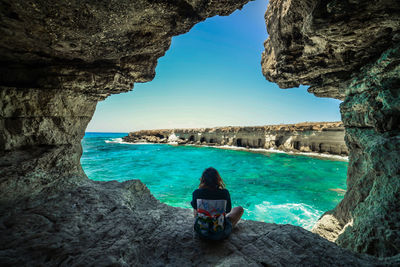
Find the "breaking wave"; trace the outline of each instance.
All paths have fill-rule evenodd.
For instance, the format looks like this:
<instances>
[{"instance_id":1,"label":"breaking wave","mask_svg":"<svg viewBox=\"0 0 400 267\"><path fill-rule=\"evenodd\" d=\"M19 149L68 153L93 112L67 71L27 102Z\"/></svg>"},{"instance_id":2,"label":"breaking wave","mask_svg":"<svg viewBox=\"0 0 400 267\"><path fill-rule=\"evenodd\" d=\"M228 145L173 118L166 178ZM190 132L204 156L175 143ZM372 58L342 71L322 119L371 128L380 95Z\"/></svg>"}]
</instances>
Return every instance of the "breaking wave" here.
<instances>
[{"instance_id":1,"label":"breaking wave","mask_svg":"<svg viewBox=\"0 0 400 267\"><path fill-rule=\"evenodd\" d=\"M260 204L255 205L254 213L254 217L258 220L273 223L301 225L306 229L310 230L323 213L322 211L316 209L309 205L302 203L293 203L277 204L273 204L267 201L265 201Z\"/></svg>"},{"instance_id":2,"label":"breaking wave","mask_svg":"<svg viewBox=\"0 0 400 267\"><path fill-rule=\"evenodd\" d=\"M105 143L124 143L122 138L113 138L109 140L105 140Z\"/></svg>"}]
</instances>

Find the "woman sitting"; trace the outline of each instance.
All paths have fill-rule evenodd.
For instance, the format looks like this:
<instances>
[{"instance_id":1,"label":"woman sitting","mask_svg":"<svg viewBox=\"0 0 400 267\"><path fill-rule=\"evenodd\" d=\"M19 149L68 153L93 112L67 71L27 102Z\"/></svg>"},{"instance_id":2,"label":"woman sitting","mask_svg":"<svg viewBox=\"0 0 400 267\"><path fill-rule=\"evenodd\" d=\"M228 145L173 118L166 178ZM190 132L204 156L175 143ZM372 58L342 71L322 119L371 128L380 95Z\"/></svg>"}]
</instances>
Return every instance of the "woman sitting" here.
<instances>
[{"instance_id":1,"label":"woman sitting","mask_svg":"<svg viewBox=\"0 0 400 267\"><path fill-rule=\"evenodd\" d=\"M223 239L229 236L233 228L238 222L243 214L243 208L239 206L232 209L231 206L231 200L229 192L225 187L225 185L217 170L211 167L204 170L202 177L201 175L199 189L194 190L191 204L194 209L194 215L196 219L194 225L194 229L199 236L206 239L219 240Z\"/></svg>"}]
</instances>

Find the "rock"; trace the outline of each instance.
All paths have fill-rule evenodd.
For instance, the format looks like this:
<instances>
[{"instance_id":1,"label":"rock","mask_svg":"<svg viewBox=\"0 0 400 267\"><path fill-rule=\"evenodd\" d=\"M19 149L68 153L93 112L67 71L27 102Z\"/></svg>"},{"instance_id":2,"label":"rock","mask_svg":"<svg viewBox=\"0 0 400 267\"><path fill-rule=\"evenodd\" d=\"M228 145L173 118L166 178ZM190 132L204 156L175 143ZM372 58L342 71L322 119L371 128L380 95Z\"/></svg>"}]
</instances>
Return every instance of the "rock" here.
<instances>
[{"instance_id":1,"label":"rock","mask_svg":"<svg viewBox=\"0 0 400 267\"><path fill-rule=\"evenodd\" d=\"M352 248L357 251L383 256L399 254L400 238L400 180L400 107L399 86L393 83L399 82L400 72L400 45L395 49L387 51L374 63L363 68L363 74L356 78L348 89L349 93L341 107L343 121L349 128L346 132L346 142L351 150L348 174L348 190L343 201L336 209L337 216L344 224L351 220L355 220L337 240L338 244ZM366 89L373 83L373 91ZM358 109L362 105L367 108Z\"/></svg>"},{"instance_id":2,"label":"rock","mask_svg":"<svg viewBox=\"0 0 400 267\"><path fill-rule=\"evenodd\" d=\"M0 193L0 202L9 201L40 192L45 186L50 186L57 181L65 179L75 181L82 179L85 175L80 165L80 156L82 152L80 141L84 135L85 128L93 115L97 101L89 95L81 95L69 90L54 89L50 90L43 90L31 88L0 87L1 114L0 121L1 128L0 135Z\"/></svg>"},{"instance_id":3,"label":"rock","mask_svg":"<svg viewBox=\"0 0 400 267\"><path fill-rule=\"evenodd\" d=\"M131 90L134 82L146 82L154 78L157 61L169 47L172 36L187 32L197 23L215 15L228 15L248 2L247 0L209 2L205 0L195 1L182 1L178 3L159 1L138 0L133 3L128 0L114 0L107 2L82 2L77 0L65 1L55 3L45 0L28 3L22 0L4 2L1 7L2 17L1 29L2 39L0 44L2 85L27 88L68 89L86 94L96 95L103 98L108 95Z\"/></svg>"},{"instance_id":4,"label":"rock","mask_svg":"<svg viewBox=\"0 0 400 267\"><path fill-rule=\"evenodd\" d=\"M193 226L194 219L191 210L172 207L161 203L152 196L146 186L137 180L120 183L115 181L107 182L98 182L87 180L83 183L52 190L24 200L18 205L1 210L0 226L0 266L44 265L75 265L157 266L163 265L178 266L203 266L214 265L229 266L242 263L248 266L321 266L338 265L347 266L368 266L385 265L387 261L364 255L357 254L341 248L315 234L296 226L271 224L253 221L241 221L228 239L217 243L203 241L194 235Z\"/></svg>"},{"instance_id":5,"label":"rock","mask_svg":"<svg viewBox=\"0 0 400 267\"><path fill-rule=\"evenodd\" d=\"M158 137L154 136L146 136L145 138L147 142L157 143L161 141L160 140Z\"/></svg>"},{"instance_id":6,"label":"rock","mask_svg":"<svg viewBox=\"0 0 400 267\"><path fill-rule=\"evenodd\" d=\"M332 211L326 213L314 227L313 231L352 250L382 257L399 255L400 251L400 149L400 66L400 2L395 0L375 1L321 1L317 0L307 1L273 0L269 5L266 15L266 21L269 34L262 60L262 69L266 78L277 83L282 88L297 86L301 84L310 85L309 91L318 96L344 99L341 108L342 120L346 129L345 141L349 149L348 189L341 203ZM332 149L324 143L319 150L324 151Z\"/></svg>"},{"instance_id":7,"label":"rock","mask_svg":"<svg viewBox=\"0 0 400 267\"><path fill-rule=\"evenodd\" d=\"M374 1L370 0L364 1L360 0L342 1L332 0L328 1L314 0L301 1L283 0L270 0L265 17L269 37L266 41L261 63L264 76L269 80L275 82L282 88L296 87L301 84L310 86L309 91L317 96L344 99L346 89L351 79L351 75L359 73L361 67L374 61L387 49L398 44L400 38L399 33L399 2L395 0Z\"/></svg>"},{"instance_id":8,"label":"rock","mask_svg":"<svg viewBox=\"0 0 400 267\"><path fill-rule=\"evenodd\" d=\"M3 1L0 5L1 18L0 29L0 123L0 167L0 201L15 201L24 196L37 193L59 180L76 181L87 179L80 165L80 157L82 150L80 143L98 101L104 100L108 95L132 90L134 82L145 82L153 79L158 58L169 48L172 36L187 32L197 23L215 15L227 15L246 4L248 0L210 2L205 0L195 1L154 1L142 0L134 1L124 0L101 2L84 2L75 0L54 2L45 0L31 2L17 1Z\"/></svg>"},{"instance_id":9,"label":"rock","mask_svg":"<svg viewBox=\"0 0 400 267\"><path fill-rule=\"evenodd\" d=\"M139 139L146 137L149 142L158 143L162 142L154 137L159 136L172 136L179 137L177 140L178 144L194 143L198 145L217 146L225 145L249 148L279 149L284 151L311 152L321 153L326 152L330 154L341 155L347 155L348 151L344 139L344 128L342 122L329 122L311 123L308 122L304 123L283 125L275 125L248 127L226 127L204 128L180 129L144 130L129 133L124 139L127 142L135 142Z\"/></svg>"},{"instance_id":10,"label":"rock","mask_svg":"<svg viewBox=\"0 0 400 267\"><path fill-rule=\"evenodd\" d=\"M177 142L179 145L183 145L188 143L188 140L184 139L178 139Z\"/></svg>"}]
</instances>

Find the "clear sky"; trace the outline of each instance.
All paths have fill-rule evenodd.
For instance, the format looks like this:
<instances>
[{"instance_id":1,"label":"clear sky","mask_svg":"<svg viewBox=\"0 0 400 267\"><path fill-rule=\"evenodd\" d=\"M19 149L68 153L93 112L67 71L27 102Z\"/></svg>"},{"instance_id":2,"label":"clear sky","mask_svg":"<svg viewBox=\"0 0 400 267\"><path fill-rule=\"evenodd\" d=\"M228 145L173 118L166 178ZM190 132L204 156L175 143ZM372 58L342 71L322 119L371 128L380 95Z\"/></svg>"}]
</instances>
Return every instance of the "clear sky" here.
<instances>
[{"instance_id":1,"label":"clear sky","mask_svg":"<svg viewBox=\"0 0 400 267\"><path fill-rule=\"evenodd\" d=\"M307 92L305 87L290 89L282 89L265 79L261 71L261 54L264 49L263 43L267 38L264 15L268 1L258 0L248 4L240 11L236 11L228 17L214 17L196 25L187 33L173 38L171 46L164 57L159 59L155 79L151 82L135 85L133 91L111 96L98 104L95 114L86 131L109 132L126 132L143 129L180 128L226 126L247 126L302 122L307 121L340 121L339 100L325 98L318 98Z\"/></svg>"}]
</instances>

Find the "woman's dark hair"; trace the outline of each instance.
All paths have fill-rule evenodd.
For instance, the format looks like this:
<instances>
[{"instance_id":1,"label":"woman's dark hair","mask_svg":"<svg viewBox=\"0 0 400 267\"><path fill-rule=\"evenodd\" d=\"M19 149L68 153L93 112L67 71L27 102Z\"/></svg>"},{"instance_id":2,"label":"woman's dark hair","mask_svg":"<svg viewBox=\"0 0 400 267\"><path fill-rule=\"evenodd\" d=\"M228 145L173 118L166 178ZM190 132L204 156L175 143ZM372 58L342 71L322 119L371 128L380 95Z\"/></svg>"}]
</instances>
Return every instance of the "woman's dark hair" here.
<instances>
[{"instance_id":1,"label":"woman's dark hair","mask_svg":"<svg viewBox=\"0 0 400 267\"><path fill-rule=\"evenodd\" d=\"M225 185L217 170L211 166L203 171L200 181L200 183L199 188L222 189L226 188L225 187Z\"/></svg>"}]
</instances>

